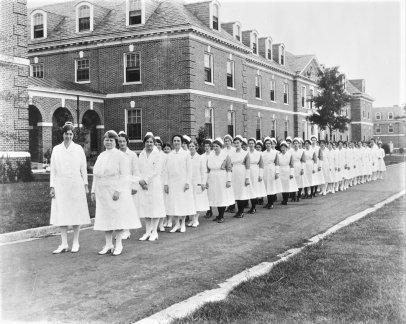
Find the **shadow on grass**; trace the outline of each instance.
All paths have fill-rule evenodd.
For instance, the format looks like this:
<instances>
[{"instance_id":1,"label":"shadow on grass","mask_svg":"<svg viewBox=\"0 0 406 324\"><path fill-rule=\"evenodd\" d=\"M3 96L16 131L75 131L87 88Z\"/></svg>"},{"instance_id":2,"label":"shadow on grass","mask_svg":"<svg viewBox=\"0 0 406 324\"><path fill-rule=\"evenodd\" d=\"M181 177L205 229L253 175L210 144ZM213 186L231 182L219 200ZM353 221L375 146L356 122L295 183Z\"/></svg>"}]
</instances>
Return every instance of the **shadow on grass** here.
<instances>
[{"instance_id":1,"label":"shadow on grass","mask_svg":"<svg viewBox=\"0 0 406 324\"><path fill-rule=\"evenodd\" d=\"M243 283L231 292L226 300L207 304L186 318L172 322L177 324L190 323L339 323L406 323L406 300L405 295L406 281L403 252L406 248L404 211L406 206L406 199L403 197L372 214L366 218L340 231L315 245L305 248L303 252L286 262L276 265L269 274Z\"/></svg>"}]
</instances>

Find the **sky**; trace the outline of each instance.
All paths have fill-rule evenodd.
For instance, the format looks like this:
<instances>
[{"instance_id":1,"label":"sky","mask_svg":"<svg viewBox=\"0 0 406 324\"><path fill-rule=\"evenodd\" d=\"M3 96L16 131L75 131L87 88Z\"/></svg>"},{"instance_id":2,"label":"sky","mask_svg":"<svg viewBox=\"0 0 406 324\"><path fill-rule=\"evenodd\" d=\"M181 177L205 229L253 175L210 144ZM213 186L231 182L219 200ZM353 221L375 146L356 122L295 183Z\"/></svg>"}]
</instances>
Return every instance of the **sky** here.
<instances>
[{"instance_id":1,"label":"sky","mask_svg":"<svg viewBox=\"0 0 406 324\"><path fill-rule=\"evenodd\" d=\"M375 99L373 106L378 107L406 104L406 28L405 24L406 8L404 0L386 0L382 1L360 0L351 1L347 0L315 0L311 1L299 0L292 1L270 0L219 0L221 5L220 18L221 22L238 21L242 24L242 30L256 29L260 37L271 36L275 43L284 43L286 50L296 55L307 54L315 54L319 62L327 67L339 66L339 70L346 75L347 79L365 79L366 92ZM35 7L39 5L61 2L65 0L28 0L28 7Z\"/></svg>"}]
</instances>

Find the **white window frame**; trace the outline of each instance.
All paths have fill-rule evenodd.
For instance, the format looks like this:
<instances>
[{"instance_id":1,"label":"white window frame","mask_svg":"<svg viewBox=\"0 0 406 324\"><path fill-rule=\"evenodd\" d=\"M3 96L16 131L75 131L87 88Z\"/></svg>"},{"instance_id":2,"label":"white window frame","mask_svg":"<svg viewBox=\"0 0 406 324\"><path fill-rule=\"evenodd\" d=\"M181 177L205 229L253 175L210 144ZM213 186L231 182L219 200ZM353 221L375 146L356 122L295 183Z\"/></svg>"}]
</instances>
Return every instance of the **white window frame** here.
<instances>
[{"instance_id":1,"label":"white window frame","mask_svg":"<svg viewBox=\"0 0 406 324\"><path fill-rule=\"evenodd\" d=\"M394 118L393 112L388 112L388 120L393 120Z\"/></svg>"},{"instance_id":2,"label":"white window frame","mask_svg":"<svg viewBox=\"0 0 406 324\"><path fill-rule=\"evenodd\" d=\"M141 2L141 24L131 24L130 26L129 19L129 18L130 0L126 0L126 14L125 12L126 18L126 27L132 27L143 26L145 23L146 18L145 13L145 0L140 0Z\"/></svg>"},{"instance_id":3,"label":"white window frame","mask_svg":"<svg viewBox=\"0 0 406 324\"><path fill-rule=\"evenodd\" d=\"M279 64L280 64L284 66L285 66L286 62L285 48L283 44L280 45L279 54ZM283 62L281 62L282 60L282 55L283 57Z\"/></svg>"},{"instance_id":4,"label":"white window frame","mask_svg":"<svg viewBox=\"0 0 406 324\"><path fill-rule=\"evenodd\" d=\"M87 57L83 57L85 58L81 58L75 59L75 83L82 84L86 84L91 83L90 78L90 67L91 69L90 59ZM89 80L87 81L78 81L77 79L77 75L78 61L81 60L88 60L89 62Z\"/></svg>"},{"instance_id":5,"label":"white window frame","mask_svg":"<svg viewBox=\"0 0 406 324\"><path fill-rule=\"evenodd\" d=\"M129 142L132 143L139 143L143 141L142 138L143 121L142 114L142 108L128 108L126 109L125 110L125 128L126 134L129 134L128 129L128 112L130 111L134 111L138 110L140 111L141 125L141 130L140 135L141 133L140 139L129 139Z\"/></svg>"},{"instance_id":6,"label":"white window frame","mask_svg":"<svg viewBox=\"0 0 406 324\"><path fill-rule=\"evenodd\" d=\"M378 120L382 120L382 116L381 112L377 112L376 114L375 112L375 119Z\"/></svg>"},{"instance_id":7,"label":"white window frame","mask_svg":"<svg viewBox=\"0 0 406 324\"><path fill-rule=\"evenodd\" d=\"M307 100L306 96L307 92L306 86L303 86L302 84L301 89L301 107L304 109L308 108L307 107L307 103L306 99Z\"/></svg>"},{"instance_id":8,"label":"white window frame","mask_svg":"<svg viewBox=\"0 0 406 324\"><path fill-rule=\"evenodd\" d=\"M272 60L273 59L272 42L272 38L268 37L265 42L265 55L268 60ZM269 50L270 52L270 58L269 55Z\"/></svg>"},{"instance_id":9,"label":"white window frame","mask_svg":"<svg viewBox=\"0 0 406 324\"><path fill-rule=\"evenodd\" d=\"M262 117L260 113L259 112L256 118L256 123L255 134L255 138L258 140L262 140L263 136L263 128ZM257 138L257 133L258 129L260 134L259 138ZM259 129L258 126L258 120L259 122Z\"/></svg>"},{"instance_id":10,"label":"white window frame","mask_svg":"<svg viewBox=\"0 0 406 324\"><path fill-rule=\"evenodd\" d=\"M236 22L233 27L233 35L237 41L242 42L242 27L240 23L238 22ZM239 39L237 37L238 35Z\"/></svg>"},{"instance_id":11,"label":"white window frame","mask_svg":"<svg viewBox=\"0 0 406 324\"><path fill-rule=\"evenodd\" d=\"M393 134L394 132L394 127L392 123L389 123L388 126L388 133ZM392 131L389 130L392 128Z\"/></svg>"},{"instance_id":12,"label":"white window frame","mask_svg":"<svg viewBox=\"0 0 406 324\"><path fill-rule=\"evenodd\" d=\"M42 10L36 10L31 13L31 39L34 40L39 40L46 39L47 37L47 12L46 12ZM34 16L37 14L42 14L43 16L43 24L44 36L40 38L34 38Z\"/></svg>"},{"instance_id":13,"label":"white window frame","mask_svg":"<svg viewBox=\"0 0 406 324\"><path fill-rule=\"evenodd\" d=\"M270 79L270 101L272 102L276 102L276 82L273 78L271 81ZM272 100L271 95L271 91L273 90L274 92L274 100Z\"/></svg>"},{"instance_id":14,"label":"white window frame","mask_svg":"<svg viewBox=\"0 0 406 324\"><path fill-rule=\"evenodd\" d=\"M306 108L310 109L313 109L313 104L314 92L314 88L310 88L310 95L311 99L309 103L308 102L308 107Z\"/></svg>"},{"instance_id":15,"label":"white window frame","mask_svg":"<svg viewBox=\"0 0 406 324\"><path fill-rule=\"evenodd\" d=\"M289 105L289 84L286 82L283 83L284 90L283 95L284 93L284 96L283 101L284 105ZM286 93L286 103L285 100L285 93ZM288 91L285 92L285 89L286 90Z\"/></svg>"},{"instance_id":16,"label":"white window frame","mask_svg":"<svg viewBox=\"0 0 406 324\"><path fill-rule=\"evenodd\" d=\"M277 136L277 122L276 118L272 118L271 121L271 134L273 129L275 133L275 135L274 137L276 138Z\"/></svg>"},{"instance_id":17,"label":"white window frame","mask_svg":"<svg viewBox=\"0 0 406 324\"><path fill-rule=\"evenodd\" d=\"M30 67L30 75L33 77L37 78L39 77L35 77L34 74L34 67L38 66L42 66L42 71L43 75L42 80L44 77L44 64L42 63L38 63L34 64L31 64Z\"/></svg>"},{"instance_id":18,"label":"white window frame","mask_svg":"<svg viewBox=\"0 0 406 324\"><path fill-rule=\"evenodd\" d=\"M123 54L123 67L124 67L123 71L124 75L123 76L124 80L123 85L129 85L138 84L142 84L142 68L141 57L141 53L138 51L134 52L128 52ZM126 77L127 60L126 58L128 54L132 54L139 55L140 68L140 81L127 82Z\"/></svg>"},{"instance_id":19,"label":"white window frame","mask_svg":"<svg viewBox=\"0 0 406 324\"><path fill-rule=\"evenodd\" d=\"M254 55L259 55L259 50L258 43L259 37L258 32L254 31L252 31L251 34L252 38L251 36L251 48L253 52ZM254 51L254 43L256 46L256 54Z\"/></svg>"},{"instance_id":20,"label":"white window frame","mask_svg":"<svg viewBox=\"0 0 406 324\"><path fill-rule=\"evenodd\" d=\"M232 86L230 87L227 83L227 88L233 90L235 90L235 61L231 59L227 59L227 62L226 64L227 66L229 62L231 65L232 82ZM228 73L227 69L228 69L226 65L226 73L228 78Z\"/></svg>"},{"instance_id":21,"label":"white window frame","mask_svg":"<svg viewBox=\"0 0 406 324\"><path fill-rule=\"evenodd\" d=\"M83 2L79 2L76 6L76 33L81 33L79 34L85 33L89 33L93 31L94 29L94 9L92 4L86 1L81 1ZM83 6L88 6L90 10L90 29L85 31L79 31L79 9Z\"/></svg>"},{"instance_id":22,"label":"white window frame","mask_svg":"<svg viewBox=\"0 0 406 324\"><path fill-rule=\"evenodd\" d=\"M231 124L233 127L233 134L228 134L231 135L234 139L236 132L236 114L234 110L228 110L227 113L227 134L228 132L228 126L230 125L228 121L229 121L229 115L230 113Z\"/></svg>"},{"instance_id":23,"label":"white window frame","mask_svg":"<svg viewBox=\"0 0 406 324\"><path fill-rule=\"evenodd\" d=\"M214 57L213 53L206 51L205 50L204 55L209 55L209 63L211 70L211 82L204 80L205 84L214 86ZM205 71L205 64L204 66L204 79L206 75ZM203 61L205 63L205 57Z\"/></svg>"},{"instance_id":24,"label":"white window frame","mask_svg":"<svg viewBox=\"0 0 406 324\"><path fill-rule=\"evenodd\" d=\"M256 74L255 77L255 98L258 100L262 100L262 76L260 74ZM259 96L258 98L256 92L257 84L257 79L258 81L259 92Z\"/></svg>"},{"instance_id":25,"label":"white window frame","mask_svg":"<svg viewBox=\"0 0 406 324\"><path fill-rule=\"evenodd\" d=\"M205 126L206 124L206 110L208 110L210 111L211 121L211 131L213 140L215 138L215 134L214 119L214 111L213 106L212 108L209 104L209 106L205 107L205 116L204 114L205 122Z\"/></svg>"},{"instance_id":26,"label":"white window frame","mask_svg":"<svg viewBox=\"0 0 406 324\"><path fill-rule=\"evenodd\" d=\"M220 32L221 30L220 11L220 4L218 1L214 1L211 3L210 10L210 25L211 29ZM218 29L216 29L213 27L214 19L213 21L214 13L214 7L217 6L218 12L217 21L218 19Z\"/></svg>"},{"instance_id":27,"label":"white window frame","mask_svg":"<svg viewBox=\"0 0 406 324\"><path fill-rule=\"evenodd\" d=\"M375 131L376 134L381 134L381 129L380 124L376 124Z\"/></svg>"}]
</instances>

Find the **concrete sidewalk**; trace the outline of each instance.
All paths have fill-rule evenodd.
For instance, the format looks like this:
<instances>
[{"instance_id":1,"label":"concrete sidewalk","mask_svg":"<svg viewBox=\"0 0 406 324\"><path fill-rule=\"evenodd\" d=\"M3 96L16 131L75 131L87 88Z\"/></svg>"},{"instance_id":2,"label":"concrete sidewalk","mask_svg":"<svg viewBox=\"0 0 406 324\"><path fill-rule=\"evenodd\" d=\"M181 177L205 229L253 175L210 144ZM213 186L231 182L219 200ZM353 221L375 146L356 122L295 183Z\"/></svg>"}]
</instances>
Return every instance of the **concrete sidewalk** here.
<instances>
[{"instance_id":1,"label":"concrete sidewalk","mask_svg":"<svg viewBox=\"0 0 406 324\"><path fill-rule=\"evenodd\" d=\"M185 234L161 233L158 242L140 242L136 239L142 235L142 231L134 232L132 238L125 242L125 250L120 257L96 255L104 243L104 233L86 230L81 233L81 250L78 254L67 253L53 256L51 252L59 243L59 237L49 237L38 240L0 246L1 264L1 312L3 321L32 321L100 323L131 323L207 289L215 288L218 283L258 263L275 259L276 255L323 231L347 217L361 211L405 188L405 164L397 164L389 168L385 179L351 188L347 191L283 206L277 205L274 210L265 210L259 206L257 214L249 215L242 219L234 219L228 213L224 224L218 224L202 218L200 228L188 229Z\"/></svg>"}]
</instances>

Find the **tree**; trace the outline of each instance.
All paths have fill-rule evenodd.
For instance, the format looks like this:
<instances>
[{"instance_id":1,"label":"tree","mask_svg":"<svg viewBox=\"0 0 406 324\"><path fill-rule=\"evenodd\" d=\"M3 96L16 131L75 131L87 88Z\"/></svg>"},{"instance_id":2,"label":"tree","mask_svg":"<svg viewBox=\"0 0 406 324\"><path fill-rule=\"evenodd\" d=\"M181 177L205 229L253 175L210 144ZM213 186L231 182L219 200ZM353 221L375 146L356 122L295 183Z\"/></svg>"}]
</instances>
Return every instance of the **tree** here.
<instances>
[{"instance_id":1,"label":"tree","mask_svg":"<svg viewBox=\"0 0 406 324\"><path fill-rule=\"evenodd\" d=\"M335 130L342 132L348 129L348 124L351 120L343 114L343 108L349 104L351 97L345 90L344 84L345 82L345 76L338 71L338 67L333 67L331 68L326 68L317 74L319 78L318 85L320 90L319 94L311 99L313 102L316 109L313 114L307 117L308 121L319 126L321 130L329 129L330 133L330 141L332 136L332 132Z\"/></svg>"},{"instance_id":2,"label":"tree","mask_svg":"<svg viewBox=\"0 0 406 324\"><path fill-rule=\"evenodd\" d=\"M208 136L206 130L204 126L201 126L198 131L198 136L197 134L196 140L198 144L198 152L199 154L203 154L204 152L204 142L207 137L208 139Z\"/></svg>"}]
</instances>

